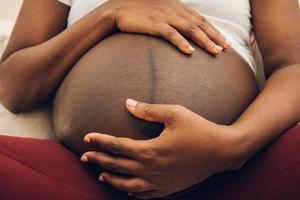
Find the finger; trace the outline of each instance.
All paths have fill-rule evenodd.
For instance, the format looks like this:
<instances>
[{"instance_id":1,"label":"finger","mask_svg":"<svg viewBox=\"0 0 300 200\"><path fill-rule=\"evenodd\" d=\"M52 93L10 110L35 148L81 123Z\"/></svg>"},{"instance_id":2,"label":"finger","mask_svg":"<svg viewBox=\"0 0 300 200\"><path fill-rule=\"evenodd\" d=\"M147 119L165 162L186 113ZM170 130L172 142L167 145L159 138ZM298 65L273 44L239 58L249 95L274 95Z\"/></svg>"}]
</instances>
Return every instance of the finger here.
<instances>
[{"instance_id":1,"label":"finger","mask_svg":"<svg viewBox=\"0 0 300 200\"><path fill-rule=\"evenodd\" d=\"M148 20L141 22L137 29L137 27L125 28L120 29L123 31L131 30L127 32L143 33L151 35L156 36L162 37L169 41L181 50L183 53L188 54L192 54L195 50L187 40L177 31L173 28L167 24L163 23L158 23L151 20Z\"/></svg>"},{"instance_id":2,"label":"finger","mask_svg":"<svg viewBox=\"0 0 300 200\"><path fill-rule=\"evenodd\" d=\"M171 105L155 104L151 104L140 102L138 102L132 99L127 99L126 104L128 110L136 117L147 121L164 123L166 126L171 125L174 121L177 115L181 110L181 106L177 105Z\"/></svg>"},{"instance_id":3,"label":"finger","mask_svg":"<svg viewBox=\"0 0 300 200\"><path fill-rule=\"evenodd\" d=\"M116 137L104 134L94 133L90 133L85 136L84 141L88 143L96 145L102 148L111 153L124 156L135 159L140 160L144 158L144 156L149 154L151 148L149 147L150 145L150 141L144 140L132 140L134 139Z\"/></svg>"},{"instance_id":4,"label":"finger","mask_svg":"<svg viewBox=\"0 0 300 200\"><path fill-rule=\"evenodd\" d=\"M231 44L223 34L218 30L208 21L196 11L191 8L187 7L186 8L187 13L183 14L184 18L190 19L194 21L200 28L202 31L206 33L208 37L218 45L223 47L224 48L228 48L232 45Z\"/></svg>"},{"instance_id":5,"label":"finger","mask_svg":"<svg viewBox=\"0 0 300 200\"><path fill-rule=\"evenodd\" d=\"M111 173L105 172L100 175L99 180L108 184L117 189L125 192L130 193L144 192L149 191L154 189L154 186L149 182L140 178L136 177L125 177Z\"/></svg>"},{"instance_id":6,"label":"finger","mask_svg":"<svg viewBox=\"0 0 300 200\"><path fill-rule=\"evenodd\" d=\"M189 42L176 30L172 27L167 24L161 23L154 25L154 28L152 32L153 35L160 36L164 38L169 41L177 47L183 52L187 54L192 54L194 51L195 50Z\"/></svg>"},{"instance_id":7,"label":"finger","mask_svg":"<svg viewBox=\"0 0 300 200\"><path fill-rule=\"evenodd\" d=\"M90 151L91 152L87 152L82 155L81 160L83 162L89 162L97 165L107 170L118 173L133 175L137 175L141 174L144 169L141 164L134 160L126 158L121 157L117 157L104 153L100 152Z\"/></svg>"},{"instance_id":8,"label":"finger","mask_svg":"<svg viewBox=\"0 0 300 200\"><path fill-rule=\"evenodd\" d=\"M172 19L171 25L182 33L190 38L197 44L204 49L213 54L217 54L221 53L223 49L222 47L217 45L212 41L209 38L199 27L196 23L180 17L174 16Z\"/></svg>"},{"instance_id":9,"label":"finger","mask_svg":"<svg viewBox=\"0 0 300 200\"><path fill-rule=\"evenodd\" d=\"M207 35L209 39L215 43L217 45L223 48L228 48L232 45L231 44L221 32L217 29L208 21L202 16L201 15L195 16L196 15L190 12L192 11L190 11L184 14L183 13L184 19L188 19L194 23ZM193 9L188 8L191 10ZM194 12L196 12L195 10Z\"/></svg>"}]
</instances>

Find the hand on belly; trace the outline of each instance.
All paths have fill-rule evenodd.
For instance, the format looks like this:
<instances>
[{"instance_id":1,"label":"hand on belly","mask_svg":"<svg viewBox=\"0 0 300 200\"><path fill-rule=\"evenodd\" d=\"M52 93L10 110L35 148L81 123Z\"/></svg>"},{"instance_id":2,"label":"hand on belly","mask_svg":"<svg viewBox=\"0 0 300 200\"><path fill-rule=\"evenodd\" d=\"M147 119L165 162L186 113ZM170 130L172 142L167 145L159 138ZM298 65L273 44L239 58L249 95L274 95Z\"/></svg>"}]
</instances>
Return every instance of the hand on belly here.
<instances>
[{"instance_id":1,"label":"hand on belly","mask_svg":"<svg viewBox=\"0 0 300 200\"><path fill-rule=\"evenodd\" d=\"M126 138L120 138L105 134L93 133L87 134L84 139L88 144L100 146L106 150L106 152L89 151L83 154L80 161L94 164L104 170L100 172L99 180L117 189L130 194L141 199L150 199L164 197L172 194L170 199L174 199L176 192L176 197L183 194L182 191L201 182L214 174L225 171L234 169L244 163L248 157L240 154L240 138L241 131L237 128L230 126L218 125L204 118L181 106L174 105L149 104L141 102L137 102L131 99L126 102L127 109L135 116L144 120L164 123L166 127L159 137L149 140L137 140Z\"/></svg>"},{"instance_id":2,"label":"hand on belly","mask_svg":"<svg viewBox=\"0 0 300 200\"><path fill-rule=\"evenodd\" d=\"M111 36L98 44L81 58L68 75L60 87L55 97L53 111L53 120L56 133L59 139L67 146L79 154L90 148L83 143L84 134L91 132L99 132L137 139L148 139L157 136L163 129L163 124L145 122L130 115L123 105L125 100L129 97L150 103L171 104L180 104L211 121L221 124L231 124L255 97L257 93L257 85L253 74L246 62L242 59L231 49L216 57L209 55L198 47L192 56L183 55L169 43L161 39L142 35L120 33Z\"/></svg>"}]
</instances>

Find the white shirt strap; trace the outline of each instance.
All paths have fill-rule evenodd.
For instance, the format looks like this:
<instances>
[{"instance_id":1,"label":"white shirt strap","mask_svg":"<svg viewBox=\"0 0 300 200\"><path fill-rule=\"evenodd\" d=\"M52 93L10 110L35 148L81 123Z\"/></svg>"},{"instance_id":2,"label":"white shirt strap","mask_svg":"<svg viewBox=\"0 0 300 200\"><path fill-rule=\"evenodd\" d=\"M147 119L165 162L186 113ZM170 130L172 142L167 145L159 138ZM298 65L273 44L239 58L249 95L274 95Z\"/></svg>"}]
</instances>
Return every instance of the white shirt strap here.
<instances>
[{"instance_id":1,"label":"white shirt strap","mask_svg":"<svg viewBox=\"0 0 300 200\"><path fill-rule=\"evenodd\" d=\"M56 0L66 5L71 6L72 4L72 0Z\"/></svg>"}]
</instances>

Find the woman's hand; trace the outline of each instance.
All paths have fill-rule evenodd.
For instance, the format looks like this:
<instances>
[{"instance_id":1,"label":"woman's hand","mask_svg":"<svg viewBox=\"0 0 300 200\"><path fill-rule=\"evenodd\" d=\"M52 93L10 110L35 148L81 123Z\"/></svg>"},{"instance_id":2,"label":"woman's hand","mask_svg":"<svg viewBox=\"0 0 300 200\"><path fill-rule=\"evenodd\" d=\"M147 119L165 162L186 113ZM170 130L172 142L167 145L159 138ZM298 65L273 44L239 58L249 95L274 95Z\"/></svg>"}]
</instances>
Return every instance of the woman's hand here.
<instances>
[{"instance_id":1,"label":"woman's hand","mask_svg":"<svg viewBox=\"0 0 300 200\"><path fill-rule=\"evenodd\" d=\"M190 38L201 47L213 54L218 54L222 52L223 48L229 48L230 44L221 33L217 30L201 15L178 0L110 0L104 5L111 9L115 20L116 25L121 31L135 33L143 33L162 37L168 40L176 46L183 52L190 55L195 49L190 44L182 35L186 36Z\"/></svg>"},{"instance_id":2,"label":"woman's hand","mask_svg":"<svg viewBox=\"0 0 300 200\"><path fill-rule=\"evenodd\" d=\"M135 116L144 120L155 122L160 122L165 124L165 128L159 137L149 140L136 140L125 138L119 138L108 135L96 133L90 133L84 138L85 142L95 145L98 145L111 153L95 152L88 152L83 155L81 159L84 162L90 162L98 165L106 171L100 175L99 180L139 198L144 199L163 197L182 191L198 183L219 172L236 168L242 161L234 155L233 147L233 130L228 126L221 126L207 120L187 109L181 106L175 105L154 105L127 100L127 109Z\"/></svg>"}]
</instances>

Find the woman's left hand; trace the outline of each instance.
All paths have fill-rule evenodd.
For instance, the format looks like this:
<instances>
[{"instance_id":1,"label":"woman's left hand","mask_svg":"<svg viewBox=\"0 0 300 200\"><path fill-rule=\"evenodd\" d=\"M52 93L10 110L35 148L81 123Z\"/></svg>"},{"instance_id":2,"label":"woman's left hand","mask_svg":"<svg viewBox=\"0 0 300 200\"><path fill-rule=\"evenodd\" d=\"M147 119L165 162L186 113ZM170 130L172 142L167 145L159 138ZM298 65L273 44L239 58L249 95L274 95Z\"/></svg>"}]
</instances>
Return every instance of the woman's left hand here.
<instances>
[{"instance_id":1,"label":"woman's left hand","mask_svg":"<svg viewBox=\"0 0 300 200\"><path fill-rule=\"evenodd\" d=\"M85 142L102 147L111 153L95 152L86 152L81 159L84 162L90 162L98 165L107 171L101 173L99 180L104 182L119 190L123 191L138 198L145 199L164 197L184 190L198 183L219 172L232 169L240 164L233 155L232 127L218 125L181 106L175 105L167 105L149 104L133 101L135 100L127 100L127 109L135 116L144 120L155 122L160 122L165 124L165 128L159 137L149 140L135 140L127 138L120 138L98 133L90 133L84 138Z\"/></svg>"}]
</instances>

